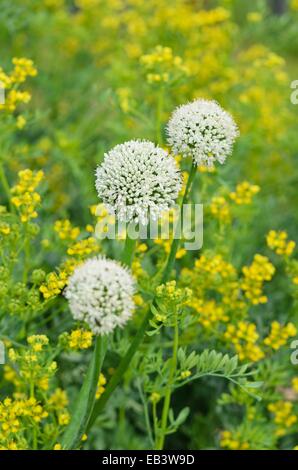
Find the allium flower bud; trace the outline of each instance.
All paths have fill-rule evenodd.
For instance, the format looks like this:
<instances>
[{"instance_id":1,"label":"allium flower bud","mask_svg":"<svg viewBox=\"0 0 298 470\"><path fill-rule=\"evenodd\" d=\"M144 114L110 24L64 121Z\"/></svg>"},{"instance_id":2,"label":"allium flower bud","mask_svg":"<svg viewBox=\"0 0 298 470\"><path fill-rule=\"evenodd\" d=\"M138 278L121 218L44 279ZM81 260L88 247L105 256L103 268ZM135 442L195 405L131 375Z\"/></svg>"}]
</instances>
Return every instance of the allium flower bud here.
<instances>
[{"instance_id":1,"label":"allium flower bud","mask_svg":"<svg viewBox=\"0 0 298 470\"><path fill-rule=\"evenodd\" d=\"M215 101L211 101L200 99L179 107L174 111L167 125L168 143L172 147L174 154L179 154L184 157L190 156L197 165L212 166L217 161L222 164L231 153L234 142L239 133L237 126L231 115L221 108Z\"/></svg>"},{"instance_id":2,"label":"allium flower bud","mask_svg":"<svg viewBox=\"0 0 298 470\"><path fill-rule=\"evenodd\" d=\"M181 188L181 177L175 159L164 150L148 141L129 141L115 147L104 155L104 162L96 169L96 187L98 194L110 212L116 215L118 220L126 222L133 221L146 224L150 217L157 219L161 213L169 209L173 206Z\"/></svg>"},{"instance_id":3,"label":"allium flower bud","mask_svg":"<svg viewBox=\"0 0 298 470\"><path fill-rule=\"evenodd\" d=\"M117 327L123 327L131 316L134 308L133 294L135 290L135 286L133 278L129 270L115 261L99 256L90 259L77 267L69 280L68 286L65 291L65 296L69 302L70 309L75 320L85 321L94 333L101 335L110 333Z\"/></svg>"}]
</instances>

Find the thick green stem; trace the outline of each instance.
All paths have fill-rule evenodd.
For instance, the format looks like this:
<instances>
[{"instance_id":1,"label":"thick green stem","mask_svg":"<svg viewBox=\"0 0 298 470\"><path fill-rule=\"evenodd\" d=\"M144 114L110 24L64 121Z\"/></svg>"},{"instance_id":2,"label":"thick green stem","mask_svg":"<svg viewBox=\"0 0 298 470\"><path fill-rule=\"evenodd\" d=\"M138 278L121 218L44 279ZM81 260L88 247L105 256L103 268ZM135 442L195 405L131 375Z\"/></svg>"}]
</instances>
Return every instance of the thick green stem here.
<instances>
[{"instance_id":1,"label":"thick green stem","mask_svg":"<svg viewBox=\"0 0 298 470\"><path fill-rule=\"evenodd\" d=\"M11 197L10 191L10 188L8 183L3 166L3 165L0 161L0 181L3 188L6 196L8 200L9 202Z\"/></svg>"},{"instance_id":2,"label":"thick green stem","mask_svg":"<svg viewBox=\"0 0 298 470\"><path fill-rule=\"evenodd\" d=\"M118 385L122 378L130 363L142 340L146 330L150 316L151 316L151 310L149 309L139 329L136 334L132 343L126 354L120 362L116 371L113 375L100 399L96 402L88 427L89 428L91 427L99 414L101 413L110 397Z\"/></svg>"},{"instance_id":3,"label":"thick green stem","mask_svg":"<svg viewBox=\"0 0 298 470\"><path fill-rule=\"evenodd\" d=\"M176 257L177 252L180 244L180 238L175 238L175 234L172 242L170 251L165 269L163 273L162 279L162 283L167 282L170 276ZM180 211L178 225L181 224L183 209L184 204L187 202L194 179L196 174L197 168L196 164L192 163L190 172L186 186L183 198L180 205Z\"/></svg>"},{"instance_id":4,"label":"thick green stem","mask_svg":"<svg viewBox=\"0 0 298 470\"><path fill-rule=\"evenodd\" d=\"M74 449L79 446L81 439L87 428L94 407L97 385L107 347L107 338L104 336L97 336L92 358L77 400L72 417L71 421L64 434L61 441L62 448L66 450Z\"/></svg>"},{"instance_id":5,"label":"thick green stem","mask_svg":"<svg viewBox=\"0 0 298 470\"><path fill-rule=\"evenodd\" d=\"M128 233L126 236L125 244L121 258L122 263L128 266L131 266L132 261L136 244L136 239L133 239L128 236Z\"/></svg>"},{"instance_id":6,"label":"thick green stem","mask_svg":"<svg viewBox=\"0 0 298 470\"><path fill-rule=\"evenodd\" d=\"M164 446L165 437L166 435L168 416L170 405L171 400L172 388L173 383L177 366L177 357L179 342L179 329L178 325L177 312L175 314L175 324L173 346L173 352L169 376L164 402L162 413L160 434L157 443L156 450L162 450Z\"/></svg>"}]
</instances>

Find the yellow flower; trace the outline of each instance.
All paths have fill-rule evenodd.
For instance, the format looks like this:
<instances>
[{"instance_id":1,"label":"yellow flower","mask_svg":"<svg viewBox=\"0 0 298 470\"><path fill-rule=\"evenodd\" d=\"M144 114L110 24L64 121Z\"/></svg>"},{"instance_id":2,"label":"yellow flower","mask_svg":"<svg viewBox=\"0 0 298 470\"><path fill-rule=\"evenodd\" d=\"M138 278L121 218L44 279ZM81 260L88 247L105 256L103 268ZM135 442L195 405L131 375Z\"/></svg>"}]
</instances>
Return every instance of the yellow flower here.
<instances>
[{"instance_id":1,"label":"yellow flower","mask_svg":"<svg viewBox=\"0 0 298 470\"><path fill-rule=\"evenodd\" d=\"M97 386L96 395L96 399L99 399L101 395L102 395L105 390L105 386L107 382L105 377L101 372L100 374Z\"/></svg>"},{"instance_id":2,"label":"yellow flower","mask_svg":"<svg viewBox=\"0 0 298 470\"><path fill-rule=\"evenodd\" d=\"M69 413L64 411L65 412L61 412L63 413L58 414L58 422L60 426L66 426L70 421L70 417Z\"/></svg>"},{"instance_id":3,"label":"yellow flower","mask_svg":"<svg viewBox=\"0 0 298 470\"><path fill-rule=\"evenodd\" d=\"M276 432L275 432L278 437L284 436L287 432L297 421L297 416L292 413L293 407L293 403L288 401L276 401L278 402L268 404L268 409L274 416L274 422L277 426Z\"/></svg>"},{"instance_id":4,"label":"yellow flower","mask_svg":"<svg viewBox=\"0 0 298 470\"><path fill-rule=\"evenodd\" d=\"M283 327L278 321L273 321L271 325L271 331L268 337L264 338L264 344L271 347L272 349L277 350L281 347L286 344L289 337L293 337L297 335L297 330L293 323L289 323Z\"/></svg>"},{"instance_id":5,"label":"yellow flower","mask_svg":"<svg viewBox=\"0 0 298 470\"><path fill-rule=\"evenodd\" d=\"M266 239L268 247L272 249L274 251L279 255L288 257L292 254L294 250L296 245L294 241L290 240L290 241L286 240L288 239L288 234L284 231L280 231L278 232L274 230L271 230L267 235Z\"/></svg>"},{"instance_id":6,"label":"yellow flower","mask_svg":"<svg viewBox=\"0 0 298 470\"><path fill-rule=\"evenodd\" d=\"M67 284L68 276L66 272L62 271L61 270L58 274L54 272L48 274L46 278L46 282L41 285L39 289L45 299L49 299L59 294Z\"/></svg>"},{"instance_id":7,"label":"yellow flower","mask_svg":"<svg viewBox=\"0 0 298 470\"><path fill-rule=\"evenodd\" d=\"M51 405L57 409L63 409L67 407L69 401L68 400L67 393L63 390L61 388L57 388L54 392L50 397L48 401L49 405Z\"/></svg>"},{"instance_id":8,"label":"yellow flower","mask_svg":"<svg viewBox=\"0 0 298 470\"><path fill-rule=\"evenodd\" d=\"M16 124L17 128L21 130L22 129L25 127L27 121L26 120L23 116L19 115L17 118L17 122Z\"/></svg>"},{"instance_id":9,"label":"yellow flower","mask_svg":"<svg viewBox=\"0 0 298 470\"><path fill-rule=\"evenodd\" d=\"M96 239L92 237L83 240L81 240L70 246L67 251L67 254L80 257L86 255L87 255L98 252L99 250L99 246Z\"/></svg>"},{"instance_id":10,"label":"yellow flower","mask_svg":"<svg viewBox=\"0 0 298 470\"><path fill-rule=\"evenodd\" d=\"M259 254L256 254L252 263L250 266L243 266L242 271L244 276L241 285L247 299L251 301L254 306L261 303L266 303L268 299L263 293L263 282L271 280L275 272L274 266L269 262L268 258Z\"/></svg>"},{"instance_id":11,"label":"yellow flower","mask_svg":"<svg viewBox=\"0 0 298 470\"><path fill-rule=\"evenodd\" d=\"M230 208L225 198L221 196L217 196L212 198L210 206L210 210L212 215L220 221L225 223L229 223L231 220Z\"/></svg>"},{"instance_id":12,"label":"yellow flower","mask_svg":"<svg viewBox=\"0 0 298 470\"><path fill-rule=\"evenodd\" d=\"M178 78L179 76L188 75L189 73L189 69L183 62L181 57L173 55L173 50L169 47L165 47L158 45L151 53L147 54L141 56L140 61L144 67L147 72L147 79L148 83L155 83L157 82L166 83L173 80Z\"/></svg>"},{"instance_id":13,"label":"yellow flower","mask_svg":"<svg viewBox=\"0 0 298 470\"><path fill-rule=\"evenodd\" d=\"M194 298L191 305L196 311L199 315L198 321L206 328L213 326L219 322L225 322L229 321L229 316L225 312L224 307L216 304L215 300L210 300L204 301L201 299Z\"/></svg>"},{"instance_id":14,"label":"yellow flower","mask_svg":"<svg viewBox=\"0 0 298 470\"><path fill-rule=\"evenodd\" d=\"M76 240L80 233L80 229L77 227L73 227L71 223L68 219L64 220L57 220L54 225L54 229L58 234L59 238L63 240Z\"/></svg>"},{"instance_id":15,"label":"yellow flower","mask_svg":"<svg viewBox=\"0 0 298 470\"><path fill-rule=\"evenodd\" d=\"M260 187L256 185L253 185L246 181L242 181L244 182L237 184L235 192L230 192L229 196L236 204L240 205L244 205L251 204L253 196L257 194L260 190Z\"/></svg>"},{"instance_id":16,"label":"yellow flower","mask_svg":"<svg viewBox=\"0 0 298 470\"><path fill-rule=\"evenodd\" d=\"M18 174L19 180L17 184L11 188L11 193L14 195L11 199L12 204L17 207L20 214L20 218L23 223L28 222L32 218L36 218L37 216L36 208L39 204L41 199L39 194L35 190L44 177L44 173L41 171L33 172L28 169L19 172Z\"/></svg>"},{"instance_id":17,"label":"yellow flower","mask_svg":"<svg viewBox=\"0 0 298 470\"><path fill-rule=\"evenodd\" d=\"M250 323L243 321L239 321L235 327L235 325L228 325L224 337L227 341L231 341L238 355L240 360L248 359L253 362L257 362L264 357L264 353L261 349L256 343L260 335L257 332L255 323Z\"/></svg>"},{"instance_id":18,"label":"yellow flower","mask_svg":"<svg viewBox=\"0 0 298 470\"><path fill-rule=\"evenodd\" d=\"M246 441L242 441L239 434L239 433L234 432L234 433L226 430L221 432L221 434L220 443L221 447L226 448L232 450L245 450L249 449L249 443Z\"/></svg>"},{"instance_id":19,"label":"yellow flower","mask_svg":"<svg viewBox=\"0 0 298 470\"><path fill-rule=\"evenodd\" d=\"M249 12L247 15L247 20L252 23L257 23L263 20L263 16L260 12L254 11L256 12Z\"/></svg>"},{"instance_id":20,"label":"yellow flower","mask_svg":"<svg viewBox=\"0 0 298 470\"><path fill-rule=\"evenodd\" d=\"M80 329L76 329L78 330L74 330L69 334L68 339L68 346L73 350L80 350L89 348L92 344L93 333L91 331Z\"/></svg>"},{"instance_id":21,"label":"yellow flower","mask_svg":"<svg viewBox=\"0 0 298 470\"><path fill-rule=\"evenodd\" d=\"M5 102L0 104L0 109L8 112L13 113L19 103L27 103L31 99L31 95L28 92L19 90L19 86L29 77L33 77L38 73L33 63L30 59L22 58L13 58L12 62L14 67L10 74L5 73L3 69L0 66L0 80L4 86L5 90ZM20 119L17 119L17 126L21 125L21 129L24 125L24 118Z\"/></svg>"},{"instance_id":22,"label":"yellow flower","mask_svg":"<svg viewBox=\"0 0 298 470\"><path fill-rule=\"evenodd\" d=\"M9 235L11 231L10 226L6 223L0 223L0 233L4 235Z\"/></svg>"}]
</instances>

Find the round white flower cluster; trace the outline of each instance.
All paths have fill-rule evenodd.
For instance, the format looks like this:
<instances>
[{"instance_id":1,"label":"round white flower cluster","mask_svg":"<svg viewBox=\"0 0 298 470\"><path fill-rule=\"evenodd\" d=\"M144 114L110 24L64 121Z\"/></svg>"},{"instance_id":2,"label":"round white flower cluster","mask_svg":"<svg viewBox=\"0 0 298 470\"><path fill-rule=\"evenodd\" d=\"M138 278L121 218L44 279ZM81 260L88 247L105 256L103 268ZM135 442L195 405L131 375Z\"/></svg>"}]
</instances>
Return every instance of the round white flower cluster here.
<instances>
[{"instance_id":1,"label":"round white flower cluster","mask_svg":"<svg viewBox=\"0 0 298 470\"><path fill-rule=\"evenodd\" d=\"M103 335L112 332L116 327L125 325L131 316L134 309L133 295L135 291L135 284L132 276L129 270L115 261L99 256L90 259L76 268L69 280L68 286L65 291L65 296L69 302L70 309L75 320L85 321L95 334Z\"/></svg>"},{"instance_id":2,"label":"round white flower cluster","mask_svg":"<svg viewBox=\"0 0 298 470\"><path fill-rule=\"evenodd\" d=\"M103 162L96 170L96 188L99 196L102 200L110 213L115 214L118 220L126 222L133 221L144 224L148 223L150 218L157 219L161 213L171 208L175 202L181 188L181 175L174 158L161 148L148 141L132 140L116 146L112 150L105 154Z\"/></svg>"},{"instance_id":3,"label":"round white flower cluster","mask_svg":"<svg viewBox=\"0 0 298 470\"><path fill-rule=\"evenodd\" d=\"M237 126L230 114L224 110L214 101L200 99L179 107L173 112L167 126L168 143L172 147L174 154L179 154L184 157L191 156L197 165L212 166L217 161L222 164L231 153L234 142L239 133Z\"/></svg>"}]
</instances>

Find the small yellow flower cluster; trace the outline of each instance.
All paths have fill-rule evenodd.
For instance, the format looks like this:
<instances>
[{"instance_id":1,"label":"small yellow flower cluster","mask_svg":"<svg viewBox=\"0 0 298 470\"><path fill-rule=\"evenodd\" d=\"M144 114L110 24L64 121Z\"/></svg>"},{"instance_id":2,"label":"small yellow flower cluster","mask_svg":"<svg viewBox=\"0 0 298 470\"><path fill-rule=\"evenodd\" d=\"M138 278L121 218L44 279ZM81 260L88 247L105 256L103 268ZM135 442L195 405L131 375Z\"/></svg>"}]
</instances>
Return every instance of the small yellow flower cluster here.
<instances>
[{"instance_id":1,"label":"small yellow flower cluster","mask_svg":"<svg viewBox=\"0 0 298 470\"><path fill-rule=\"evenodd\" d=\"M274 416L274 423L278 426L276 432L276 436L280 437L284 436L287 432L297 421L297 416L293 412L293 403L288 401L280 401L268 404L268 409Z\"/></svg>"},{"instance_id":2,"label":"small yellow flower cluster","mask_svg":"<svg viewBox=\"0 0 298 470\"><path fill-rule=\"evenodd\" d=\"M222 431L220 441L220 445L222 448L226 448L230 450L245 450L249 449L249 443L246 441L243 442L237 435L237 433L234 433L235 435L230 431L224 430L226 431Z\"/></svg>"},{"instance_id":3,"label":"small yellow flower cluster","mask_svg":"<svg viewBox=\"0 0 298 470\"><path fill-rule=\"evenodd\" d=\"M0 405L0 426L1 424L0 436L1 444L5 446L1 448L13 449L18 448L14 440L15 436L21 429L25 425L30 426L31 422L38 423L48 416L48 412L38 402L34 397L26 399L16 399L6 398Z\"/></svg>"},{"instance_id":4,"label":"small yellow flower cluster","mask_svg":"<svg viewBox=\"0 0 298 470\"><path fill-rule=\"evenodd\" d=\"M93 253L97 253L99 250L99 246L96 239L93 237L89 237L86 239L80 240L75 243L68 248L67 250L67 254L70 255L81 257L92 254Z\"/></svg>"},{"instance_id":5,"label":"small yellow flower cluster","mask_svg":"<svg viewBox=\"0 0 298 470\"><path fill-rule=\"evenodd\" d=\"M49 340L47 336L45 335L32 335L27 338L28 345L29 344L34 352L41 352L43 349L43 347L49 344Z\"/></svg>"},{"instance_id":6,"label":"small yellow flower cluster","mask_svg":"<svg viewBox=\"0 0 298 470\"><path fill-rule=\"evenodd\" d=\"M208 26L223 22L229 19L231 14L230 13L228 9L222 7L218 7L208 10L201 10L196 13L194 19L194 24L198 26Z\"/></svg>"},{"instance_id":7,"label":"small yellow flower cluster","mask_svg":"<svg viewBox=\"0 0 298 470\"><path fill-rule=\"evenodd\" d=\"M149 398L150 402L154 404L158 403L160 401L161 397L161 395L157 392L152 392L152 393Z\"/></svg>"},{"instance_id":8,"label":"small yellow flower cluster","mask_svg":"<svg viewBox=\"0 0 298 470\"><path fill-rule=\"evenodd\" d=\"M50 396L47 402L47 408L49 412L54 412L57 416L58 421L58 425L62 427L67 425L70 421L70 415L67 408L69 402L67 394L63 389L57 388Z\"/></svg>"},{"instance_id":9,"label":"small yellow flower cluster","mask_svg":"<svg viewBox=\"0 0 298 470\"><path fill-rule=\"evenodd\" d=\"M224 335L225 339L232 342L238 355L240 360L248 359L253 362L257 362L264 357L264 353L261 349L256 343L260 335L257 332L255 323L250 323L243 321L239 321L235 327L235 325L228 325L227 329Z\"/></svg>"},{"instance_id":10,"label":"small yellow flower cluster","mask_svg":"<svg viewBox=\"0 0 298 470\"><path fill-rule=\"evenodd\" d=\"M197 168L200 173L215 173L216 171L216 170L215 166L207 166L199 165Z\"/></svg>"},{"instance_id":11,"label":"small yellow flower cluster","mask_svg":"<svg viewBox=\"0 0 298 470\"><path fill-rule=\"evenodd\" d=\"M148 83L152 83L161 82L166 83L178 78L179 76L188 75L190 70L183 64L181 57L173 55L173 50L169 47L165 47L158 45L152 52L152 53L141 56L140 61L144 66L146 70L151 73L147 73L147 79Z\"/></svg>"},{"instance_id":12,"label":"small yellow flower cluster","mask_svg":"<svg viewBox=\"0 0 298 470\"><path fill-rule=\"evenodd\" d=\"M11 231L10 225L4 222L1 222L0 225L0 234L5 235L9 235Z\"/></svg>"},{"instance_id":13,"label":"small yellow flower cluster","mask_svg":"<svg viewBox=\"0 0 298 470\"><path fill-rule=\"evenodd\" d=\"M10 75L10 81L12 84L21 83L25 82L27 77L29 76L33 77L37 75L37 71L34 65L32 60L24 58L13 58L12 61L14 68L11 74Z\"/></svg>"},{"instance_id":14,"label":"small yellow flower cluster","mask_svg":"<svg viewBox=\"0 0 298 470\"><path fill-rule=\"evenodd\" d=\"M297 334L297 330L293 323L289 323L283 326L277 321L273 321L271 325L271 330L269 336L264 339L264 344L271 347L272 349L277 350L281 348L282 346L286 344L289 337L293 337Z\"/></svg>"},{"instance_id":15,"label":"small yellow flower cluster","mask_svg":"<svg viewBox=\"0 0 298 470\"><path fill-rule=\"evenodd\" d=\"M17 207L20 213L20 217L22 222L28 222L32 218L36 218L37 216L36 208L40 201L40 196L35 190L44 177L43 171L34 172L29 169L26 169L19 172L18 174L19 180L17 184L11 188L11 192L14 196L11 198L11 202Z\"/></svg>"},{"instance_id":16,"label":"small yellow flower cluster","mask_svg":"<svg viewBox=\"0 0 298 470\"><path fill-rule=\"evenodd\" d=\"M263 16L260 12L256 11L252 11L254 12L249 12L247 15L247 20L252 23L258 23L263 20Z\"/></svg>"},{"instance_id":17,"label":"small yellow flower cluster","mask_svg":"<svg viewBox=\"0 0 298 470\"><path fill-rule=\"evenodd\" d=\"M267 298L263 293L263 282L271 280L275 272L274 266L269 262L268 258L259 254L256 254L252 263L250 266L243 266L242 271L244 276L241 283L241 287L245 293L246 298L250 300L253 305L256 305L261 303L265 303L269 300Z\"/></svg>"},{"instance_id":18,"label":"small yellow flower cluster","mask_svg":"<svg viewBox=\"0 0 298 470\"><path fill-rule=\"evenodd\" d=\"M233 265L224 260L223 256L206 252L206 254L202 255L199 259L195 261L195 266L192 270L184 268L182 271L182 280L184 285L191 285L194 293L191 305L195 310L204 308L207 302L208 310L212 307L209 303L210 295L212 299L215 291L219 295L220 300L215 302L223 308L223 315L221 320L225 322L225 317L229 317L234 310L239 315L246 307L245 303L241 297L241 292L236 269ZM213 313L219 316L219 310L214 310ZM200 302L203 302L201 306Z\"/></svg>"},{"instance_id":19,"label":"small yellow flower cluster","mask_svg":"<svg viewBox=\"0 0 298 470\"><path fill-rule=\"evenodd\" d=\"M198 321L206 328L213 327L219 322L226 322L230 320L224 309L221 305L217 305L214 300L204 301L200 299L194 299L191 304L196 311L199 315Z\"/></svg>"},{"instance_id":20,"label":"small yellow flower cluster","mask_svg":"<svg viewBox=\"0 0 298 470\"><path fill-rule=\"evenodd\" d=\"M100 374L97 386L96 395L96 399L99 399L102 394L103 394L105 390L105 386L107 382L106 378L105 378L104 374L100 373Z\"/></svg>"},{"instance_id":21,"label":"small yellow flower cluster","mask_svg":"<svg viewBox=\"0 0 298 470\"><path fill-rule=\"evenodd\" d=\"M236 186L236 188L235 192L230 192L229 196L236 204L241 205L251 204L253 196L257 194L260 190L260 187L257 185L253 185L246 181L243 181Z\"/></svg>"},{"instance_id":22,"label":"small yellow flower cluster","mask_svg":"<svg viewBox=\"0 0 298 470\"><path fill-rule=\"evenodd\" d=\"M216 255L212 257L202 255L199 259L195 261L195 268L200 272L210 273L213 277L219 274L224 278L227 278L235 274L235 268L229 263L225 261L221 255Z\"/></svg>"},{"instance_id":23,"label":"small yellow flower cluster","mask_svg":"<svg viewBox=\"0 0 298 470\"><path fill-rule=\"evenodd\" d=\"M192 296L192 290L188 288L178 288L175 280L173 280L161 285L156 288L156 293L157 297L167 301L172 302L178 305L185 305L189 304L189 302Z\"/></svg>"},{"instance_id":24,"label":"small yellow flower cluster","mask_svg":"<svg viewBox=\"0 0 298 470\"><path fill-rule=\"evenodd\" d=\"M60 239L63 240L76 240L80 233L80 229L77 227L73 227L71 223L68 219L64 219L66 220L57 220L54 225L54 229L57 233Z\"/></svg>"},{"instance_id":25,"label":"small yellow flower cluster","mask_svg":"<svg viewBox=\"0 0 298 470\"><path fill-rule=\"evenodd\" d=\"M9 349L8 356L11 361L17 363L18 369L17 383L22 384L25 388L32 383L40 390L44 391L48 390L50 376L51 378L56 371L57 367L56 361L52 361L48 363L45 356L46 356L48 346L48 338L44 335L34 335L27 338L29 348L20 349L17 353L13 348ZM11 379L15 384L15 376L11 373ZM6 376L7 380L10 376Z\"/></svg>"},{"instance_id":26,"label":"small yellow flower cluster","mask_svg":"<svg viewBox=\"0 0 298 470\"><path fill-rule=\"evenodd\" d=\"M50 359L52 353L47 336L43 335L32 335L27 338L28 347L20 347L17 351L11 348L7 353L11 364L5 366L4 379L14 385L13 398L6 398L0 405L0 432L1 450L8 449L16 450L27 449L32 449L36 442L34 436L38 435L41 442L46 442L49 438L52 442L53 435L60 434L61 428L67 425L71 419L67 409L68 399L66 392L59 388L52 390L50 380L56 372L58 364Z\"/></svg>"},{"instance_id":27,"label":"small yellow flower cluster","mask_svg":"<svg viewBox=\"0 0 298 470\"><path fill-rule=\"evenodd\" d=\"M212 215L220 221L224 223L229 223L231 220L231 216L230 209L228 203L224 197L222 196L217 196L212 198L210 206L210 211Z\"/></svg>"},{"instance_id":28,"label":"small yellow flower cluster","mask_svg":"<svg viewBox=\"0 0 298 470\"><path fill-rule=\"evenodd\" d=\"M5 102L6 103L0 104L0 110L5 110L9 112L13 112L16 108L19 103L26 103L30 101L31 97L30 93L26 91L22 91L18 90L18 85L24 82L28 76L34 77L37 73L37 71L33 64L31 60L24 58L13 58L12 62L14 66L14 68L10 74L6 74L0 66L0 81L3 85L6 91Z\"/></svg>"},{"instance_id":29,"label":"small yellow flower cluster","mask_svg":"<svg viewBox=\"0 0 298 470\"><path fill-rule=\"evenodd\" d=\"M141 278L144 273L141 263L140 259L135 259L132 263L131 270L135 278Z\"/></svg>"},{"instance_id":30,"label":"small yellow flower cluster","mask_svg":"<svg viewBox=\"0 0 298 470\"><path fill-rule=\"evenodd\" d=\"M53 407L57 410L59 410L63 409L67 407L69 403L68 397L66 392L60 388L57 388L50 396L48 400L48 404Z\"/></svg>"},{"instance_id":31,"label":"small yellow flower cluster","mask_svg":"<svg viewBox=\"0 0 298 470\"><path fill-rule=\"evenodd\" d=\"M146 243L142 243L138 244L137 248L137 252L142 254L146 252L148 249L148 245L147 247Z\"/></svg>"},{"instance_id":32,"label":"small yellow flower cluster","mask_svg":"<svg viewBox=\"0 0 298 470\"><path fill-rule=\"evenodd\" d=\"M288 234L284 231L280 231L278 232L274 230L270 230L270 232L268 233L266 238L268 247L274 251L279 255L286 256L290 256L293 252L295 248L296 244L293 240L288 241Z\"/></svg>"},{"instance_id":33,"label":"small yellow flower cluster","mask_svg":"<svg viewBox=\"0 0 298 470\"><path fill-rule=\"evenodd\" d=\"M183 381L184 380L188 378L192 375L192 372L189 370L185 370L181 372L180 377Z\"/></svg>"},{"instance_id":34,"label":"small yellow flower cluster","mask_svg":"<svg viewBox=\"0 0 298 470\"><path fill-rule=\"evenodd\" d=\"M66 426L70 421L70 415L69 413L64 411L65 412L59 413L58 414L58 422L59 426Z\"/></svg>"},{"instance_id":35,"label":"small yellow flower cluster","mask_svg":"<svg viewBox=\"0 0 298 470\"><path fill-rule=\"evenodd\" d=\"M76 329L71 332L68 336L68 347L72 350L76 350L76 351L89 348L92 344L92 340L93 336L92 332L87 330L81 329Z\"/></svg>"},{"instance_id":36,"label":"small yellow flower cluster","mask_svg":"<svg viewBox=\"0 0 298 470\"><path fill-rule=\"evenodd\" d=\"M59 294L63 290L67 283L68 279L68 275L65 271L61 271L58 273L54 272L50 273L46 276L46 281L41 285L39 289L45 299L49 299Z\"/></svg>"}]
</instances>

